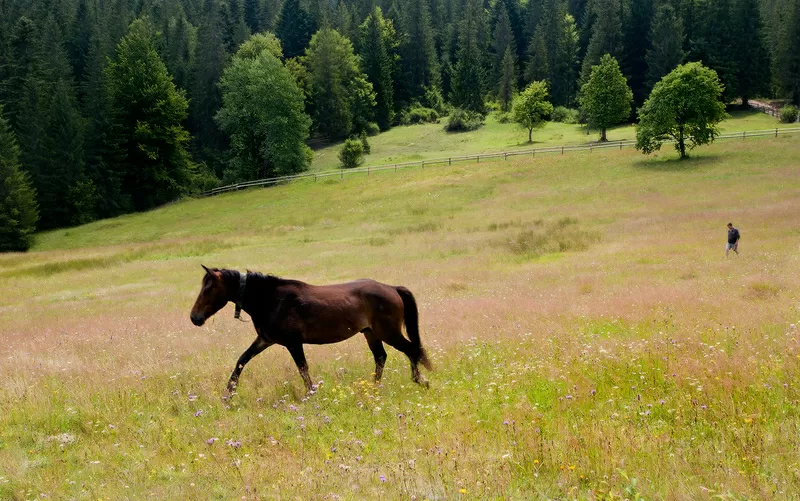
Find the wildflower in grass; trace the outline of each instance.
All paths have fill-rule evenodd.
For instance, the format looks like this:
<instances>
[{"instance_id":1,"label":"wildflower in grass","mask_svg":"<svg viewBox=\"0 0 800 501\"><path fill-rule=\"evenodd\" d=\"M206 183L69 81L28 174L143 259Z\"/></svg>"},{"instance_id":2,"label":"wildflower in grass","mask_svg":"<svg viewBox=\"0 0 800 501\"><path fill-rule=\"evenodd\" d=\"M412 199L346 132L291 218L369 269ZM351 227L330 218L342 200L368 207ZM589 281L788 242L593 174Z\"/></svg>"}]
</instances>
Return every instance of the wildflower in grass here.
<instances>
[{"instance_id":1,"label":"wildflower in grass","mask_svg":"<svg viewBox=\"0 0 800 501\"><path fill-rule=\"evenodd\" d=\"M566 395L566 397L564 397L568 400L571 400L573 398L572 395Z\"/></svg>"},{"instance_id":2,"label":"wildflower in grass","mask_svg":"<svg viewBox=\"0 0 800 501\"><path fill-rule=\"evenodd\" d=\"M592 389L590 393L593 396L595 396L597 392L596 393L596 389Z\"/></svg>"},{"instance_id":3,"label":"wildflower in grass","mask_svg":"<svg viewBox=\"0 0 800 501\"><path fill-rule=\"evenodd\" d=\"M225 442L226 444L227 445L236 449L240 448L241 446L241 442L239 441L235 441L231 439L230 439Z\"/></svg>"},{"instance_id":4,"label":"wildflower in grass","mask_svg":"<svg viewBox=\"0 0 800 501\"><path fill-rule=\"evenodd\" d=\"M211 445L215 443L218 439L219 438L213 437L208 439L207 438L206 443L209 445Z\"/></svg>"},{"instance_id":5,"label":"wildflower in grass","mask_svg":"<svg viewBox=\"0 0 800 501\"><path fill-rule=\"evenodd\" d=\"M385 476L386 475L381 474L379 477L380 481L382 482L386 482L387 480Z\"/></svg>"},{"instance_id":6,"label":"wildflower in grass","mask_svg":"<svg viewBox=\"0 0 800 501\"><path fill-rule=\"evenodd\" d=\"M662 399L658 402L662 405L664 405L666 403L664 399Z\"/></svg>"},{"instance_id":7,"label":"wildflower in grass","mask_svg":"<svg viewBox=\"0 0 800 501\"><path fill-rule=\"evenodd\" d=\"M503 425L509 426L508 425L511 423L507 420L506 419L503 423Z\"/></svg>"},{"instance_id":8,"label":"wildflower in grass","mask_svg":"<svg viewBox=\"0 0 800 501\"><path fill-rule=\"evenodd\" d=\"M752 423L752 418L746 418L744 419L745 423L749 424Z\"/></svg>"},{"instance_id":9,"label":"wildflower in grass","mask_svg":"<svg viewBox=\"0 0 800 501\"><path fill-rule=\"evenodd\" d=\"M194 413L194 417L199 417L203 414L203 410L199 410Z\"/></svg>"},{"instance_id":10,"label":"wildflower in grass","mask_svg":"<svg viewBox=\"0 0 800 501\"><path fill-rule=\"evenodd\" d=\"M292 403L291 405L290 403L289 408L292 411L297 411L296 405L295 407Z\"/></svg>"},{"instance_id":11,"label":"wildflower in grass","mask_svg":"<svg viewBox=\"0 0 800 501\"><path fill-rule=\"evenodd\" d=\"M575 465L570 465L569 468L572 471L576 470L575 469Z\"/></svg>"},{"instance_id":12,"label":"wildflower in grass","mask_svg":"<svg viewBox=\"0 0 800 501\"><path fill-rule=\"evenodd\" d=\"M462 488L458 491L462 494L466 494L466 492L467 492L465 488Z\"/></svg>"},{"instance_id":13,"label":"wildflower in grass","mask_svg":"<svg viewBox=\"0 0 800 501\"><path fill-rule=\"evenodd\" d=\"M193 394L189 394L191 395L188 395L188 399L191 403L191 401L196 401L198 398L198 396Z\"/></svg>"},{"instance_id":14,"label":"wildflower in grass","mask_svg":"<svg viewBox=\"0 0 800 501\"><path fill-rule=\"evenodd\" d=\"M323 415L323 422L327 424L331 422L331 418L329 416L325 415L324 417Z\"/></svg>"}]
</instances>

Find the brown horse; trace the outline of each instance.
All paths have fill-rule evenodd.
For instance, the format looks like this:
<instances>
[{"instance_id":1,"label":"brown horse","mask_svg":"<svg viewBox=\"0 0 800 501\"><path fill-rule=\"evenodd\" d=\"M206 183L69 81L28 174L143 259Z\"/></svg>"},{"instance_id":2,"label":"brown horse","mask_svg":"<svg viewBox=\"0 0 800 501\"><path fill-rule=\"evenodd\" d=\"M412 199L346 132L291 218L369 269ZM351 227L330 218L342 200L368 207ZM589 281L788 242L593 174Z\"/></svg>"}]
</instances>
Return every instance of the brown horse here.
<instances>
[{"instance_id":1,"label":"brown horse","mask_svg":"<svg viewBox=\"0 0 800 501\"><path fill-rule=\"evenodd\" d=\"M298 281L250 272L243 274L235 270L202 267L206 270L202 283L202 288L191 312L191 322L197 326L203 326L204 322L231 301L236 305L236 318L241 308L250 315L257 334L256 340L240 356L228 382L228 392L234 392L243 368L252 358L275 343L286 347L295 361L308 392L314 389L308 370L302 344L325 344L341 342L360 332L364 335L376 361L375 382L380 381L387 356L383 342L397 349L410 357L413 381L427 387L429 382L419 373L418 362L432 370L419 336L417 305L412 293L403 286L396 287L365 279L337 285L315 286ZM403 336L402 329L404 323L410 340Z\"/></svg>"}]
</instances>

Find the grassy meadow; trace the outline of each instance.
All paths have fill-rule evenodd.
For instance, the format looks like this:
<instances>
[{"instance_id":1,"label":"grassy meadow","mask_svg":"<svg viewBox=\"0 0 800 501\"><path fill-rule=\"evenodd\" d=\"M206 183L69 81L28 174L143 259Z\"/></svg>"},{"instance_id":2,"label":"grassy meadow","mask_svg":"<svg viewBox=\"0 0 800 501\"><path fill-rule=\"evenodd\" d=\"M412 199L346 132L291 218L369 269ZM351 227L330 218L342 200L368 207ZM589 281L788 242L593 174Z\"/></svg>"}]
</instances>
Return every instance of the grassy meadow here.
<instances>
[{"instance_id":1,"label":"grassy meadow","mask_svg":"<svg viewBox=\"0 0 800 501\"><path fill-rule=\"evenodd\" d=\"M154 211L41 234L32 253L1 255L0 342L0 499L385 499L389 500L552 499L783 500L800 498L800 142L794 136L724 141L694 151L691 160L679 162L670 146L650 158L631 150L514 159L305 182L177 203ZM412 383L406 357L390 348L382 387L372 384L373 361L362 335L340 344L305 348L312 377L321 387L308 398L289 353L272 346L246 366L235 398L220 399L236 358L254 339L253 325L233 320L230 305L200 329L188 319L202 276L201 265L252 269L321 284L367 277L412 289L420 306L422 339L435 366L429 391ZM741 256L724 259L725 226L730 220L742 231ZM379 135L372 144L375 155L384 146L391 140Z\"/></svg>"},{"instance_id":2,"label":"grassy meadow","mask_svg":"<svg viewBox=\"0 0 800 501\"><path fill-rule=\"evenodd\" d=\"M375 137L369 138L372 154L365 156L365 162L370 165L398 163L478 154L520 150L553 146L587 144L599 140L599 131L588 130L582 125L548 122L540 129L533 132L533 144L528 143L527 130L514 123L498 123L496 114L489 114L484 126L477 130L463 133L446 133L443 128L446 118L442 118L440 123L396 127ZM724 133L792 126L794 124L779 124L775 118L760 112L733 110L730 118L720 125L720 130ZM315 151L311 171L322 171L340 168L338 156L342 143L337 143ZM635 127L631 125L623 125L609 129L608 136L610 141L635 139Z\"/></svg>"}]
</instances>

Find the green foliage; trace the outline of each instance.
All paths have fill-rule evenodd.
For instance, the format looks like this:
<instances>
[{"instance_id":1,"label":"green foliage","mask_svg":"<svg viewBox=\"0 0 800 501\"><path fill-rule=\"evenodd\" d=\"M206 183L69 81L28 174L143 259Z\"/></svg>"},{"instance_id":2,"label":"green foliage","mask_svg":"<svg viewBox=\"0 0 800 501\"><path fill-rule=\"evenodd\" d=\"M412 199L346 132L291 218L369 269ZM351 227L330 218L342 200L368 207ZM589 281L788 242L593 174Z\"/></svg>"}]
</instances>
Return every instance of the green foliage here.
<instances>
[{"instance_id":1,"label":"green foliage","mask_svg":"<svg viewBox=\"0 0 800 501\"><path fill-rule=\"evenodd\" d=\"M402 28L405 34L400 52L404 83L401 95L401 101L409 102L414 99L418 99L423 96L426 88L439 86L440 80L439 68L437 60L430 12L427 0L408 0L403 9L402 20Z\"/></svg>"},{"instance_id":2,"label":"green foliage","mask_svg":"<svg viewBox=\"0 0 800 501\"><path fill-rule=\"evenodd\" d=\"M780 111L780 121L783 123L793 123L797 122L800 111L797 106L796 106L790 104L783 107Z\"/></svg>"},{"instance_id":3,"label":"green foliage","mask_svg":"<svg viewBox=\"0 0 800 501\"><path fill-rule=\"evenodd\" d=\"M375 95L369 82L359 66L359 59L355 56L351 42L334 30L324 27L314 35L302 61L308 73L309 83L309 98L317 131L331 138L345 137L354 132L362 132L373 119L375 103Z\"/></svg>"},{"instance_id":4,"label":"green foliage","mask_svg":"<svg viewBox=\"0 0 800 501\"><path fill-rule=\"evenodd\" d=\"M648 99L639 111L639 123L636 130L637 141L636 148L647 154L659 150L663 141L675 140L675 147L681 158L686 158L687 149L712 142L718 134L717 124L726 117L724 104L720 100L724 89L715 71L695 62L679 66L657 83Z\"/></svg>"},{"instance_id":5,"label":"green foliage","mask_svg":"<svg viewBox=\"0 0 800 501\"><path fill-rule=\"evenodd\" d=\"M281 8L275 27L275 34L280 41L283 48L283 54L287 59L302 56L311 39L315 29L314 23L307 12L301 5L299 0L285 0Z\"/></svg>"},{"instance_id":6,"label":"green foliage","mask_svg":"<svg viewBox=\"0 0 800 501\"><path fill-rule=\"evenodd\" d=\"M504 2L498 1L496 5L496 12L497 20L493 35L492 45L491 43L494 92L501 104L501 108L505 111L509 110L517 84L517 49L509 14Z\"/></svg>"},{"instance_id":7,"label":"green foliage","mask_svg":"<svg viewBox=\"0 0 800 501\"><path fill-rule=\"evenodd\" d=\"M593 0L593 9L596 19L592 27L592 33L582 65L581 81L585 82L589 79L593 66L597 65L604 54L609 54L617 60L623 55L621 9L620 0Z\"/></svg>"},{"instance_id":8,"label":"green foliage","mask_svg":"<svg viewBox=\"0 0 800 501\"><path fill-rule=\"evenodd\" d=\"M371 152L371 148L370 143L369 143L367 134L363 131L359 136L359 140L361 141L363 149L364 154L370 154Z\"/></svg>"},{"instance_id":9,"label":"green foliage","mask_svg":"<svg viewBox=\"0 0 800 501\"><path fill-rule=\"evenodd\" d=\"M447 121L445 125L445 130L449 132L463 132L475 130L481 127L484 122L484 115L472 110L467 110L459 108L455 108L450 113Z\"/></svg>"},{"instance_id":10,"label":"green foliage","mask_svg":"<svg viewBox=\"0 0 800 501\"><path fill-rule=\"evenodd\" d=\"M468 0L465 15L459 27L458 53L452 81L451 101L454 106L479 113L485 113L484 97L485 87L484 57L485 49L483 38L485 31L484 13L481 0Z\"/></svg>"},{"instance_id":11,"label":"green foliage","mask_svg":"<svg viewBox=\"0 0 800 501\"><path fill-rule=\"evenodd\" d=\"M589 80L581 89L580 104L589 126L601 129L601 141L606 141L606 129L625 120L630 116L631 110L632 92L616 60L607 53L601 58L600 63L592 68Z\"/></svg>"},{"instance_id":12,"label":"green foliage","mask_svg":"<svg viewBox=\"0 0 800 501\"><path fill-rule=\"evenodd\" d=\"M770 80L770 65L768 53L765 45L763 25L759 5L759 0L737 0L734 9L733 17L734 43L735 48L734 57L734 63L737 94L742 98L742 102L746 106L750 97L755 97L768 92Z\"/></svg>"},{"instance_id":13,"label":"green foliage","mask_svg":"<svg viewBox=\"0 0 800 501\"><path fill-rule=\"evenodd\" d=\"M567 124L575 124L579 123L579 111L562 106L555 107L551 116L551 121Z\"/></svg>"},{"instance_id":14,"label":"green foliage","mask_svg":"<svg viewBox=\"0 0 800 501\"><path fill-rule=\"evenodd\" d=\"M297 173L308 168L311 151L305 144L311 123L304 111L303 95L289 71L280 61L273 42L274 38L267 34L257 34L243 44L224 73L220 83L223 94L223 106L215 117L221 127L231 138L231 160L229 169L225 174L225 181L238 181Z\"/></svg>"},{"instance_id":15,"label":"green foliage","mask_svg":"<svg viewBox=\"0 0 800 501\"><path fill-rule=\"evenodd\" d=\"M186 148L189 141L189 134L183 126L187 116L188 104L184 92L176 88L155 47L155 35L147 18L135 20L117 47L115 59L109 63L106 72L111 97L116 114L116 122L123 132L121 147L126 156L122 191L130 195L134 210L145 210L172 200L186 190L192 163Z\"/></svg>"},{"instance_id":16,"label":"green foliage","mask_svg":"<svg viewBox=\"0 0 800 501\"><path fill-rule=\"evenodd\" d=\"M20 170L19 159L20 153L15 136L3 114L3 108L0 104L0 252L19 251L25 251L30 248L38 216L38 208L36 200L36 194L26 174Z\"/></svg>"},{"instance_id":17,"label":"green foliage","mask_svg":"<svg viewBox=\"0 0 800 501\"><path fill-rule=\"evenodd\" d=\"M376 96L375 119L382 130L388 129L395 120L393 79L395 75L395 62L392 56L392 51L397 44L397 39L392 21L384 18L380 6L375 8L360 27L360 34L359 53L361 57L362 67L368 80L372 85Z\"/></svg>"},{"instance_id":18,"label":"green foliage","mask_svg":"<svg viewBox=\"0 0 800 501\"><path fill-rule=\"evenodd\" d=\"M647 50L646 57L647 66L646 83L648 89L652 89L657 82L681 63L685 55L683 48L684 31L683 24L672 5L665 3L657 8L650 32L651 48Z\"/></svg>"},{"instance_id":19,"label":"green foliage","mask_svg":"<svg viewBox=\"0 0 800 501\"><path fill-rule=\"evenodd\" d=\"M356 138L348 138L344 143L339 154L339 159L343 168L353 168L357 167L363 163L364 149L361 139Z\"/></svg>"},{"instance_id":20,"label":"green foliage","mask_svg":"<svg viewBox=\"0 0 800 501\"><path fill-rule=\"evenodd\" d=\"M259 57L265 52L279 59L283 57L281 46L280 42L274 34L267 32L254 34L241 44L234 57L245 59L255 59Z\"/></svg>"},{"instance_id":21,"label":"green foliage","mask_svg":"<svg viewBox=\"0 0 800 501\"><path fill-rule=\"evenodd\" d=\"M542 81L534 81L515 99L512 110L514 121L528 130L528 143L532 142L532 131L544 125L545 121L553 112L553 105L549 102L548 87L546 82Z\"/></svg>"},{"instance_id":22,"label":"green foliage","mask_svg":"<svg viewBox=\"0 0 800 501\"><path fill-rule=\"evenodd\" d=\"M775 74L780 90L792 99L793 104L800 106L800 6L795 2L788 2L786 10L777 30L779 35L773 51L775 62Z\"/></svg>"},{"instance_id":23,"label":"green foliage","mask_svg":"<svg viewBox=\"0 0 800 501\"><path fill-rule=\"evenodd\" d=\"M415 106L408 110L402 114L401 123L403 125L407 125L425 123L437 123L440 115L433 109L420 106Z\"/></svg>"}]
</instances>

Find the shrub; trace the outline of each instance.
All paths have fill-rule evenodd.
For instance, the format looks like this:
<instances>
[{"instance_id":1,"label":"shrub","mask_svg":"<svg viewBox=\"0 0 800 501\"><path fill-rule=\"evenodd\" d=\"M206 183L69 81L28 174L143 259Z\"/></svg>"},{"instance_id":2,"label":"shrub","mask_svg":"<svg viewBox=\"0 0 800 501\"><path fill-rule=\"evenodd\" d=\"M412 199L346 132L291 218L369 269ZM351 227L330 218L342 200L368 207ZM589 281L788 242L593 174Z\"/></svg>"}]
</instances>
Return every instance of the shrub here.
<instances>
[{"instance_id":1,"label":"shrub","mask_svg":"<svg viewBox=\"0 0 800 501\"><path fill-rule=\"evenodd\" d=\"M550 119L554 122L558 122L568 124L577 124L580 118L580 114L578 110L572 109L563 106L559 106L554 109Z\"/></svg>"},{"instance_id":2,"label":"shrub","mask_svg":"<svg viewBox=\"0 0 800 501\"><path fill-rule=\"evenodd\" d=\"M364 155L365 154L370 154L371 152L371 148L367 138L367 134L362 132L362 133L359 137L359 139L362 145Z\"/></svg>"},{"instance_id":3,"label":"shrub","mask_svg":"<svg viewBox=\"0 0 800 501\"><path fill-rule=\"evenodd\" d=\"M792 105L785 105L780 111L780 122L785 123L793 123L797 121L800 111L796 106Z\"/></svg>"},{"instance_id":4,"label":"shrub","mask_svg":"<svg viewBox=\"0 0 800 501\"><path fill-rule=\"evenodd\" d=\"M354 168L360 165L363 161L364 150L362 142L356 138L350 138L345 141L341 150L340 149L339 157L343 168Z\"/></svg>"},{"instance_id":5,"label":"shrub","mask_svg":"<svg viewBox=\"0 0 800 501\"><path fill-rule=\"evenodd\" d=\"M373 122L368 122L365 127L365 128L364 132L369 136L374 136L380 133L380 129L377 123Z\"/></svg>"},{"instance_id":6,"label":"shrub","mask_svg":"<svg viewBox=\"0 0 800 501\"><path fill-rule=\"evenodd\" d=\"M459 108L453 109L448 118L448 121L445 126L445 130L449 132L459 132L475 130L483 125L484 116L479 113L472 111Z\"/></svg>"},{"instance_id":7,"label":"shrub","mask_svg":"<svg viewBox=\"0 0 800 501\"><path fill-rule=\"evenodd\" d=\"M498 123L504 124L509 123L513 121L513 116L508 112L499 112L496 116Z\"/></svg>"},{"instance_id":8,"label":"shrub","mask_svg":"<svg viewBox=\"0 0 800 501\"><path fill-rule=\"evenodd\" d=\"M427 87L425 90L424 99L427 107L436 111L440 115L446 113L447 106L440 90L436 86L432 87Z\"/></svg>"},{"instance_id":9,"label":"shrub","mask_svg":"<svg viewBox=\"0 0 800 501\"><path fill-rule=\"evenodd\" d=\"M433 109L420 106L413 107L403 114L400 122L404 125L427 123L435 123L439 120L439 115L437 111Z\"/></svg>"}]
</instances>

